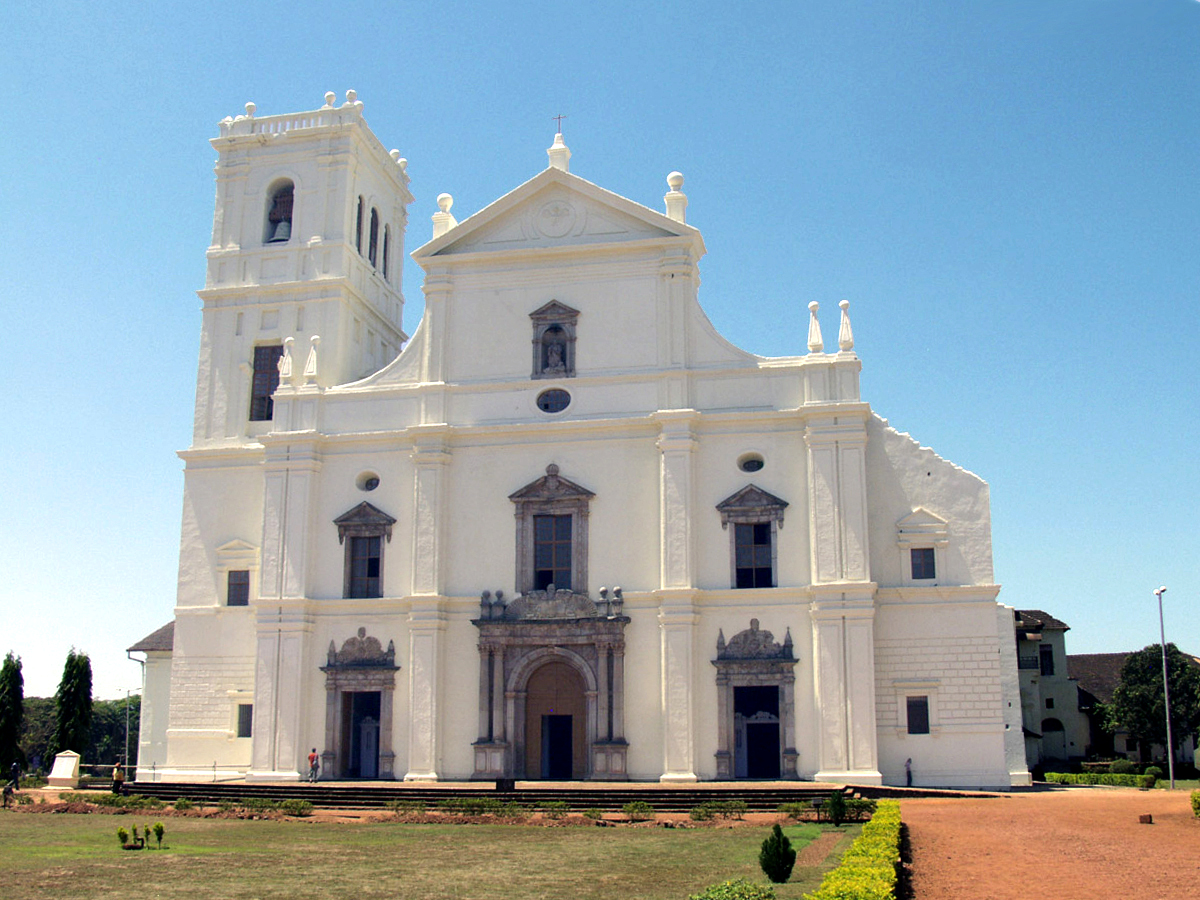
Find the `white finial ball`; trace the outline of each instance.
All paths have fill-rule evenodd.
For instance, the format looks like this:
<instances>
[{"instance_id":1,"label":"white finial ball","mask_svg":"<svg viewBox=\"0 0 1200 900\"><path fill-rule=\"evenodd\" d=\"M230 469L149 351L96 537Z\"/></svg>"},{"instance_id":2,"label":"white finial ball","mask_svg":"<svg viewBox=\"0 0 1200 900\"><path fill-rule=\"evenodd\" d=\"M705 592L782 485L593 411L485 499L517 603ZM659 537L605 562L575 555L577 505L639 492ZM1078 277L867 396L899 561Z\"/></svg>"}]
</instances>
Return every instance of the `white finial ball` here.
<instances>
[{"instance_id":1,"label":"white finial ball","mask_svg":"<svg viewBox=\"0 0 1200 900\"><path fill-rule=\"evenodd\" d=\"M253 116L256 110L256 104L253 102L247 102L245 105L246 116Z\"/></svg>"},{"instance_id":2,"label":"white finial ball","mask_svg":"<svg viewBox=\"0 0 1200 900\"><path fill-rule=\"evenodd\" d=\"M321 341L321 337L317 334L313 334L310 338L310 343L314 346L319 345Z\"/></svg>"},{"instance_id":3,"label":"white finial ball","mask_svg":"<svg viewBox=\"0 0 1200 900\"><path fill-rule=\"evenodd\" d=\"M355 89L351 89L346 92L346 101L349 103L354 103L357 98L357 93Z\"/></svg>"},{"instance_id":4,"label":"white finial ball","mask_svg":"<svg viewBox=\"0 0 1200 900\"><path fill-rule=\"evenodd\" d=\"M397 162L397 164L403 173L407 170L408 161L406 158L401 157Z\"/></svg>"},{"instance_id":5,"label":"white finial ball","mask_svg":"<svg viewBox=\"0 0 1200 900\"><path fill-rule=\"evenodd\" d=\"M679 171L672 171L667 177L667 182L672 191L679 191L684 182L684 176Z\"/></svg>"},{"instance_id":6,"label":"white finial ball","mask_svg":"<svg viewBox=\"0 0 1200 900\"><path fill-rule=\"evenodd\" d=\"M336 93L329 91L324 94L325 104L332 107L336 98Z\"/></svg>"},{"instance_id":7,"label":"white finial ball","mask_svg":"<svg viewBox=\"0 0 1200 900\"><path fill-rule=\"evenodd\" d=\"M398 161L400 158L400 151L397 149L392 149L389 154L393 161Z\"/></svg>"},{"instance_id":8,"label":"white finial ball","mask_svg":"<svg viewBox=\"0 0 1200 900\"><path fill-rule=\"evenodd\" d=\"M843 311L847 310L850 304L848 300L844 299L839 302L839 306Z\"/></svg>"},{"instance_id":9,"label":"white finial ball","mask_svg":"<svg viewBox=\"0 0 1200 900\"><path fill-rule=\"evenodd\" d=\"M448 193L441 193L437 198L437 203L440 210L444 213L449 213L449 212L453 205L453 197Z\"/></svg>"},{"instance_id":10,"label":"white finial ball","mask_svg":"<svg viewBox=\"0 0 1200 900\"><path fill-rule=\"evenodd\" d=\"M809 311L816 312L819 307L818 301L813 300L808 305Z\"/></svg>"}]
</instances>

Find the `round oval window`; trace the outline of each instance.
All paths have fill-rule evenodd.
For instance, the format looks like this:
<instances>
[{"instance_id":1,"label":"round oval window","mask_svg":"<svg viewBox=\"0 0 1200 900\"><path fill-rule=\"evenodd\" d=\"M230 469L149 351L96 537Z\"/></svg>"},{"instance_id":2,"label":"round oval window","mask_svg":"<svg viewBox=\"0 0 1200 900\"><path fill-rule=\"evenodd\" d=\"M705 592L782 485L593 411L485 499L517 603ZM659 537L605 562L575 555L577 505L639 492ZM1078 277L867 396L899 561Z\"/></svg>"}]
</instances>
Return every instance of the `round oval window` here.
<instances>
[{"instance_id":1,"label":"round oval window","mask_svg":"<svg viewBox=\"0 0 1200 900\"><path fill-rule=\"evenodd\" d=\"M537 399L537 405L540 410L547 413L556 413L565 409L569 404L571 400L570 394L567 391L559 389L551 389L541 393Z\"/></svg>"},{"instance_id":2,"label":"round oval window","mask_svg":"<svg viewBox=\"0 0 1200 900\"><path fill-rule=\"evenodd\" d=\"M739 459L738 465L741 470L748 473L760 471L764 466L764 461L761 455L755 454L748 454Z\"/></svg>"}]
</instances>

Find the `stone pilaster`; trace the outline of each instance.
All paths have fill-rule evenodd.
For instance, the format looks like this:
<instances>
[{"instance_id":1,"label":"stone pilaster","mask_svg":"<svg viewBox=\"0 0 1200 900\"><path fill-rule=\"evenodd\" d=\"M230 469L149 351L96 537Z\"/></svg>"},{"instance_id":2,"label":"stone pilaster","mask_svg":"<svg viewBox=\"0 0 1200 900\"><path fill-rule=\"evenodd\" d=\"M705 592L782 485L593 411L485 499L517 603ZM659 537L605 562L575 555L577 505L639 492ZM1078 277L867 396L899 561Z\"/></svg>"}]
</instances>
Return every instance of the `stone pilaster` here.
<instances>
[{"instance_id":1,"label":"stone pilaster","mask_svg":"<svg viewBox=\"0 0 1200 900\"><path fill-rule=\"evenodd\" d=\"M412 453L414 468L412 578L411 593L416 596L440 596L443 590L444 564L442 557L445 524L443 516L446 468L450 460L450 451L446 448L446 432L439 427L417 428Z\"/></svg>"},{"instance_id":2,"label":"stone pilaster","mask_svg":"<svg viewBox=\"0 0 1200 900\"><path fill-rule=\"evenodd\" d=\"M659 617L660 621L663 749L663 767L662 782L694 782L698 780L695 770L694 735L694 707L692 670L695 626L698 619L695 609L693 591L663 593L660 599Z\"/></svg>"},{"instance_id":3,"label":"stone pilaster","mask_svg":"<svg viewBox=\"0 0 1200 900\"><path fill-rule=\"evenodd\" d=\"M694 410L671 410L657 413L653 416L662 430L657 444L661 454L660 467L660 567L661 587L667 590L688 589L694 587L694 537L692 531L694 506L693 495L693 458L697 442L692 430L698 415Z\"/></svg>"},{"instance_id":4,"label":"stone pilaster","mask_svg":"<svg viewBox=\"0 0 1200 900\"><path fill-rule=\"evenodd\" d=\"M811 580L814 585L842 582L869 582L870 576L867 516L867 497L865 461L867 437L864 420L856 415L810 421L805 435L808 448Z\"/></svg>"},{"instance_id":5,"label":"stone pilaster","mask_svg":"<svg viewBox=\"0 0 1200 900\"><path fill-rule=\"evenodd\" d=\"M258 605L252 750L252 762L247 781L299 781L307 750L302 741L305 725L303 704L305 674L310 671L309 647L312 628L312 618L305 614L302 603L282 601Z\"/></svg>"},{"instance_id":6,"label":"stone pilaster","mask_svg":"<svg viewBox=\"0 0 1200 900\"><path fill-rule=\"evenodd\" d=\"M441 706L440 702L442 651L442 634L445 628L446 619L440 598L413 600L410 608L409 621L410 644L409 655L411 662L409 670L409 734L408 771L404 777L404 781L437 781L441 755L439 726Z\"/></svg>"}]
</instances>

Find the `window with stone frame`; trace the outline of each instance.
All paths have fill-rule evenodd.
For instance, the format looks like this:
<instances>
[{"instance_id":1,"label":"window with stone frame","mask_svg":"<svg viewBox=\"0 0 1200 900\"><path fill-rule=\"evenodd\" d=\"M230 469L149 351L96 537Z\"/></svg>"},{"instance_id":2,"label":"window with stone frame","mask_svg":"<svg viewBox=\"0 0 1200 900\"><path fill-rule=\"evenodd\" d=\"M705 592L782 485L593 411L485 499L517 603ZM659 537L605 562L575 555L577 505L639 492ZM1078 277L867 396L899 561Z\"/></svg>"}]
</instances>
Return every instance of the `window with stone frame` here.
<instances>
[{"instance_id":1,"label":"window with stone frame","mask_svg":"<svg viewBox=\"0 0 1200 900\"><path fill-rule=\"evenodd\" d=\"M363 250L364 210L364 198L359 194L357 202L355 233L355 244L357 252L361 255Z\"/></svg>"},{"instance_id":2,"label":"window with stone frame","mask_svg":"<svg viewBox=\"0 0 1200 900\"><path fill-rule=\"evenodd\" d=\"M575 377L575 355L576 323L580 312L553 299L530 315L533 327L533 361L531 378L536 379Z\"/></svg>"},{"instance_id":3,"label":"window with stone frame","mask_svg":"<svg viewBox=\"0 0 1200 900\"><path fill-rule=\"evenodd\" d=\"M370 214L369 229L368 259L373 268L377 264L379 235L379 228L380 222L377 208L372 208Z\"/></svg>"},{"instance_id":4,"label":"window with stone frame","mask_svg":"<svg viewBox=\"0 0 1200 900\"><path fill-rule=\"evenodd\" d=\"M293 218L294 186L292 182L286 180L276 185L272 192L268 204L266 228L264 239L265 243L283 243L290 240Z\"/></svg>"},{"instance_id":5,"label":"window with stone frame","mask_svg":"<svg viewBox=\"0 0 1200 900\"><path fill-rule=\"evenodd\" d=\"M921 734L930 734L929 699L927 695L911 695L906 697L907 732L914 735Z\"/></svg>"},{"instance_id":6,"label":"window with stone frame","mask_svg":"<svg viewBox=\"0 0 1200 900\"><path fill-rule=\"evenodd\" d=\"M253 704L244 703L237 706L237 719L236 736L239 738L247 738L252 737L253 715Z\"/></svg>"},{"instance_id":7,"label":"window with stone frame","mask_svg":"<svg viewBox=\"0 0 1200 900\"><path fill-rule=\"evenodd\" d=\"M250 573L248 569L227 571L227 593L226 602L228 606L245 606L249 605Z\"/></svg>"},{"instance_id":8,"label":"window with stone frame","mask_svg":"<svg viewBox=\"0 0 1200 900\"><path fill-rule=\"evenodd\" d=\"M587 593L587 543L589 506L594 493L560 476L558 467L553 464L546 467L546 475L509 496L515 506L516 530L516 584L518 592L545 591L549 585L579 593Z\"/></svg>"},{"instance_id":9,"label":"window with stone frame","mask_svg":"<svg viewBox=\"0 0 1200 900\"><path fill-rule=\"evenodd\" d=\"M739 589L773 587L778 583L777 562L777 532L783 525L787 502L751 484L746 486L717 505L723 528L730 532L731 587Z\"/></svg>"},{"instance_id":10,"label":"window with stone frame","mask_svg":"<svg viewBox=\"0 0 1200 900\"><path fill-rule=\"evenodd\" d=\"M365 501L333 521L338 529L339 542L345 545L343 597L355 599L378 598L383 596L384 576L384 545L391 540L392 527L397 520Z\"/></svg>"},{"instance_id":11,"label":"window with stone frame","mask_svg":"<svg viewBox=\"0 0 1200 900\"><path fill-rule=\"evenodd\" d=\"M936 579L936 560L935 547L915 547L910 549L911 578L916 580Z\"/></svg>"},{"instance_id":12,"label":"window with stone frame","mask_svg":"<svg viewBox=\"0 0 1200 900\"><path fill-rule=\"evenodd\" d=\"M250 421L270 421L273 416L273 394L279 385L280 377L278 363L283 354L283 346L278 344L259 346L254 347L252 383L249 416Z\"/></svg>"}]
</instances>

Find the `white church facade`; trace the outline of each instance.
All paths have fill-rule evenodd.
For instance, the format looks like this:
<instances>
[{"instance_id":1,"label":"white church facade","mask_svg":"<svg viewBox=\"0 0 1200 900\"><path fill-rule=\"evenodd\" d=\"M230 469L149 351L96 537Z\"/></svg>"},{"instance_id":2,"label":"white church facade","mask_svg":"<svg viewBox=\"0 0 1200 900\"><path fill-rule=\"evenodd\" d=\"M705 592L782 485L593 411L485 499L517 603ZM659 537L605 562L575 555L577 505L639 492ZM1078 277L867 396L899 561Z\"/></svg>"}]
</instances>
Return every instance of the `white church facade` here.
<instances>
[{"instance_id":1,"label":"white church facade","mask_svg":"<svg viewBox=\"0 0 1200 900\"><path fill-rule=\"evenodd\" d=\"M996 602L987 483L891 428L859 396L860 363L845 301L828 352L814 302L803 353L768 359L738 349L717 334L697 302L702 234L686 222L682 175L671 173L662 213L605 190L569 171L570 152L557 134L545 170L460 223L442 194L431 239L411 255L424 271L425 313L411 340L403 330L400 273L411 196L405 160L375 139L353 92L312 112L279 116L238 115L219 124L215 220L205 287L193 441L188 448L175 622L136 646L147 658L138 779L290 781L304 776L311 748L322 757L322 779L446 780L501 779L696 781L748 778L903 784L910 759L915 784L1003 788L1027 782L1011 610Z\"/></svg>"}]
</instances>

